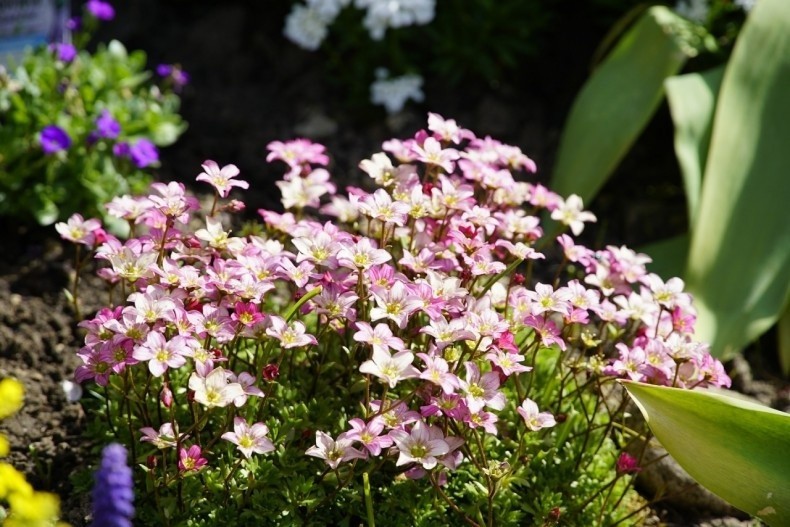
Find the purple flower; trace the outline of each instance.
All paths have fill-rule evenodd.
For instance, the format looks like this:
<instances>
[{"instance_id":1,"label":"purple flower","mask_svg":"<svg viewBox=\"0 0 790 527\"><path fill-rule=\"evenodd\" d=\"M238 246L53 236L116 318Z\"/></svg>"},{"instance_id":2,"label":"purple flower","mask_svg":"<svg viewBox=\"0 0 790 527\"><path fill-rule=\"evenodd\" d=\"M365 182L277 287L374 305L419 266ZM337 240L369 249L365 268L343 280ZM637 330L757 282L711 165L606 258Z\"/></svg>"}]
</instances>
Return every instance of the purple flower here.
<instances>
[{"instance_id":1,"label":"purple flower","mask_svg":"<svg viewBox=\"0 0 790 527\"><path fill-rule=\"evenodd\" d=\"M75 16L68 19L66 23L66 28L70 31L79 31L82 26L82 21L80 17Z\"/></svg>"},{"instance_id":2,"label":"purple flower","mask_svg":"<svg viewBox=\"0 0 790 527\"><path fill-rule=\"evenodd\" d=\"M171 82L176 92L178 92L189 83L190 77L179 65L159 64L156 68L157 75Z\"/></svg>"},{"instance_id":3,"label":"purple flower","mask_svg":"<svg viewBox=\"0 0 790 527\"><path fill-rule=\"evenodd\" d=\"M161 77L167 77L171 74L173 69L171 65L165 64L159 64L156 68L156 73Z\"/></svg>"},{"instance_id":4,"label":"purple flower","mask_svg":"<svg viewBox=\"0 0 790 527\"><path fill-rule=\"evenodd\" d=\"M130 145L126 142L120 142L113 145L113 154L117 157L124 158L129 157L130 153Z\"/></svg>"},{"instance_id":5,"label":"purple flower","mask_svg":"<svg viewBox=\"0 0 790 527\"><path fill-rule=\"evenodd\" d=\"M148 139L143 138L139 140L129 148L129 154L133 163L139 168L144 168L156 163L159 161L159 155L156 146Z\"/></svg>"},{"instance_id":6,"label":"purple flower","mask_svg":"<svg viewBox=\"0 0 790 527\"><path fill-rule=\"evenodd\" d=\"M50 50L56 53L59 60L63 62L69 63L75 58L77 54L77 50L72 44L66 43L52 43L49 47Z\"/></svg>"},{"instance_id":7,"label":"purple flower","mask_svg":"<svg viewBox=\"0 0 790 527\"><path fill-rule=\"evenodd\" d=\"M127 466L127 451L121 444L113 443L103 448L101 464L95 474L95 482L93 490L93 520L92 527L132 527L131 519L134 515L132 470Z\"/></svg>"},{"instance_id":8,"label":"purple flower","mask_svg":"<svg viewBox=\"0 0 790 527\"><path fill-rule=\"evenodd\" d=\"M88 11L98 20L107 21L112 20L115 16L115 11L113 6L109 3L102 0L88 0L86 7Z\"/></svg>"},{"instance_id":9,"label":"purple flower","mask_svg":"<svg viewBox=\"0 0 790 527\"><path fill-rule=\"evenodd\" d=\"M48 125L41 130L40 137L40 143L45 154L53 154L62 150L68 149L71 145L71 139L65 130L55 125Z\"/></svg>"},{"instance_id":10,"label":"purple flower","mask_svg":"<svg viewBox=\"0 0 790 527\"><path fill-rule=\"evenodd\" d=\"M95 123L96 127L95 133L98 138L114 139L117 138L121 130L120 124L112 116L109 111L103 110L98 118L97 118Z\"/></svg>"}]
</instances>

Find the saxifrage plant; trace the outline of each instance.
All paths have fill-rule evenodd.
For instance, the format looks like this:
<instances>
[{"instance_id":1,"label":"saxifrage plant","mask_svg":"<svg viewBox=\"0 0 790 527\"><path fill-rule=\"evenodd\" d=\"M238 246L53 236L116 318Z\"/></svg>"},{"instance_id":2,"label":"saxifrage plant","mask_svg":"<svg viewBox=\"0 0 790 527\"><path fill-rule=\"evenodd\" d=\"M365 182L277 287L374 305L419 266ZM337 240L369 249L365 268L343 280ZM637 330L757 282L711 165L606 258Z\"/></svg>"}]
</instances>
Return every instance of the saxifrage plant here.
<instances>
[{"instance_id":1,"label":"saxifrage plant","mask_svg":"<svg viewBox=\"0 0 790 527\"><path fill-rule=\"evenodd\" d=\"M366 522L370 525L551 525L561 521L581 526L636 523L647 507L630 486L634 474L653 461L644 457L645 431L628 427L623 417L629 399L616 380L622 378L689 389L730 384L721 364L693 339L694 310L680 280L665 281L645 269L650 258L620 246L594 251L576 243L570 234L547 240L538 213L545 210L576 237L594 217L575 194L565 199L538 184L521 181L536 165L517 148L475 134L431 113L427 128L406 141L393 140L360 165L375 186L339 193L329 179L325 147L303 140L270 143L269 159L289 166L280 186L285 213L261 210L263 225L232 237L226 215L244 207L229 197L234 187L247 188L235 166L206 161L198 178L215 188L214 202L206 210L177 183L156 183L150 196L116 198L107 206L110 213L129 222L132 237L124 243L103 231L98 221L76 217L57 227L65 238L93 251L103 266L97 271L111 286L110 305L81 324L87 334L75 380L93 383L94 435L126 443L136 466L137 516L142 524L211 525L224 521L240 525L322 525ZM544 264L544 258L557 254L561 264Z\"/></svg>"}]
</instances>

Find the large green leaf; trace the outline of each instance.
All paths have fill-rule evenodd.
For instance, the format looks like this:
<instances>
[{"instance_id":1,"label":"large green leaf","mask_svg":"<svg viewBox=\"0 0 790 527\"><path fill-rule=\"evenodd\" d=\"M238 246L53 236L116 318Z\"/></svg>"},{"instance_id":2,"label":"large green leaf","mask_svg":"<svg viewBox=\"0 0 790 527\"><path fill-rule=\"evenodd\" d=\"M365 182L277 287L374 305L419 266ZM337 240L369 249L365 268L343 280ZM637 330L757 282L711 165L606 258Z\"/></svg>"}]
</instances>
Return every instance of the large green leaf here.
<instances>
[{"instance_id":1,"label":"large green leaf","mask_svg":"<svg viewBox=\"0 0 790 527\"><path fill-rule=\"evenodd\" d=\"M694 25L662 6L654 6L647 10L631 29L627 31L606 59L590 77L575 100L562 135L552 181L552 189L562 195L578 194L586 201L593 197L616 167L652 116L662 99L664 80L680 70L688 57L696 54L698 48L706 45L707 40Z\"/></svg>"},{"instance_id":2,"label":"large green leaf","mask_svg":"<svg viewBox=\"0 0 790 527\"><path fill-rule=\"evenodd\" d=\"M695 480L736 507L756 516L772 526L790 526L790 419L790 415L736 398L702 390L687 390L626 382L625 387L640 409L653 433L665 448Z\"/></svg>"},{"instance_id":3,"label":"large green leaf","mask_svg":"<svg viewBox=\"0 0 790 527\"><path fill-rule=\"evenodd\" d=\"M790 2L783 0L760 0L745 23L725 72L718 101L696 223L692 227L692 236L686 278L688 289L695 296L698 313L697 335L701 340L711 342L713 353L721 357L730 357L775 323L790 295L790 223L787 216L787 201L790 194L790 43Z\"/></svg>"},{"instance_id":4,"label":"large green leaf","mask_svg":"<svg viewBox=\"0 0 790 527\"><path fill-rule=\"evenodd\" d=\"M675 150L683 177L688 207L689 220L692 225L697 212L704 169L709 147L717 96L725 68L721 66L702 73L694 73L671 77L665 81L666 94L675 128Z\"/></svg>"},{"instance_id":5,"label":"large green leaf","mask_svg":"<svg viewBox=\"0 0 790 527\"><path fill-rule=\"evenodd\" d=\"M649 271L657 274L662 277L665 281L673 277L681 277L684 271L687 258L690 238L687 233L646 245L639 248L639 252L649 255L652 259L652 263L648 266Z\"/></svg>"}]
</instances>

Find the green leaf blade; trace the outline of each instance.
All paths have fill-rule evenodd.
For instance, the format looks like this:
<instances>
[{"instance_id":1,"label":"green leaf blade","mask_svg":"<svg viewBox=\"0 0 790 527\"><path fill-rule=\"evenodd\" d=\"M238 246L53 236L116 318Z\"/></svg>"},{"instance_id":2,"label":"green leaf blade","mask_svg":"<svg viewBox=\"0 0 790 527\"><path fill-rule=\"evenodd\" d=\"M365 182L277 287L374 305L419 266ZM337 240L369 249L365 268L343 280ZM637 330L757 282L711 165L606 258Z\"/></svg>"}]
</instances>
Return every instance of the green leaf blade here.
<instances>
[{"instance_id":1,"label":"green leaf blade","mask_svg":"<svg viewBox=\"0 0 790 527\"><path fill-rule=\"evenodd\" d=\"M702 485L735 506L758 517L772 526L790 525L790 418L788 414L732 397L703 390L687 390L627 382L623 385L637 404L657 439L688 473Z\"/></svg>"},{"instance_id":2,"label":"green leaf blade","mask_svg":"<svg viewBox=\"0 0 790 527\"><path fill-rule=\"evenodd\" d=\"M790 3L783 0L766 0L760 2L751 13L741 33L725 73L717 107L696 222L692 227L692 236L686 274L687 288L695 297L698 313L697 336L702 340L711 342L712 352L719 357L730 357L774 324L790 296L790 224L787 220L786 204L790 191L788 172L790 156L787 140L790 134Z\"/></svg>"},{"instance_id":3,"label":"green leaf blade","mask_svg":"<svg viewBox=\"0 0 790 527\"><path fill-rule=\"evenodd\" d=\"M689 42L689 23L664 6L653 6L629 29L606 59L588 80L575 101L563 131L550 188L562 195L577 194L587 201L594 196L625 155L650 119L663 98L663 83L666 78L677 73L696 50Z\"/></svg>"},{"instance_id":4,"label":"green leaf blade","mask_svg":"<svg viewBox=\"0 0 790 527\"><path fill-rule=\"evenodd\" d=\"M665 87L671 115L675 128L675 150L683 177L690 222L693 223L698 207L704 170L710 143L717 95L723 78L724 66L701 73L693 73L668 78L665 82Z\"/></svg>"}]
</instances>

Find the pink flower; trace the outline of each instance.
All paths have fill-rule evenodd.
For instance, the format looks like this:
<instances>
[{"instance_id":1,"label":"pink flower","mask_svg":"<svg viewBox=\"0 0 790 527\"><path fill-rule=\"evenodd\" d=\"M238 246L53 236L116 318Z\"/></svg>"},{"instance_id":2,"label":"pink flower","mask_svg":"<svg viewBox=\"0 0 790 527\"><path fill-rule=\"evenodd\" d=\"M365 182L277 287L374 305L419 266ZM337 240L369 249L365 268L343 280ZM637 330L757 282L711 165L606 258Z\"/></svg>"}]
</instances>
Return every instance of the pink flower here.
<instances>
[{"instance_id":1,"label":"pink flower","mask_svg":"<svg viewBox=\"0 0 790 527\"><path fill-rule=\"evenodd\" d=\"M148 361L148 368L152 375L159 377L163 375L169 368L178 369L186 363L186 357L193 354L184 337L177 336L168 341L162 333L152 331L147 336L144 344L136 346L132 355L134 359L141 361Z\"/></svg>"},{"instance_id":2,"label":"pink flower","mask_svg":"<svg viewBox=\"0 0 790 527\"><path fill-rule=\"evenodd\" d=\"M316 445L307 449L306 454L310 456L317 457L324 459L331 469L336 469L342 461L343 462L358 458L364 459L366 454L351 446L354 441L345 433L341 433L335 441L327 434L321 431L316 431Z\"/></svg>"},{"instance_id":3,"label":"pink flower","mask_svg":"<svg viewBox=\"0 0 790 527\"><path fill-rule=\"evenodd\" d=\"M583 206L582 199L577 195L573 194L565 200L560 199L557 208L552 211L551 218L555 220L559 221L570 228L574 235L578 236L584 230L584 222L593 222L597 221L595 215L587 211L583 211Z\"/></svg>"},{"instance_id":4,"label":"pink flower","mask_svg":"<svg viewBox=\"0 0 790 527\"><path fill-rule=\"evenodd\" d=\"M459 152L455 149L451 148L443 149L438 140L433 137L427 137L421 146L415 143L413 149L417 159L425 163L440 166L447 173L453 172L455 166L454 161L460 158Z\"/></svg>"},{"instance_id":5,"label":"pink flower","mask_svg":"<svg viewBox=\"0 0 790 527\"><path fill-rule=\"evenodd\" d=\"M377 349L373 349L372 359L364 362L359 366L359 372L374 375L389 384L390 388L394 388L399 381L409 378L419 377L419 371L412 364L414 356L411 352L405 351L401 351L391 356L388 351Z\"/></svg>"},{"instance_id":6,"label":"pink flower","mask_svg":"<svg viewBox=\"0 0 790 527\"><path fill-rule=\"evenodd\" d=\"M212 185L216 190L220 197L227 198L233 186L245 189L249 188L249 183L245 181L233 179L241 173L235 164L230 164L225 166L220 169L217 163L212 160L207 160L202 165L204 172L200 173L196 178L197 181L204 181Z\"/></svg>"},{"instance_id":7,"label":"pink flower","mask_svg":"<svg viewBox=\"0 0 790 527\"><path fill-rule=\"evenodd\" d=\"M448 394L452 393L461 386L458 377L452 373L446 360L438 356L432 357L424 353L418 353L417 355L425 364L425 370L420 373L419 377L429 381L441 387L444 392Z\"/></svg>"},{"instance_id":8,"label":"pink flower","mask_svg":"<svg viewBox=\"0 0 790 527\"><path fill-rule=\"evenodd\" d=\"M222 434L221 438L229 441L236 445L246 458L250 458L253 453L264 454L273 451L275 448L273 444L266 436L269 431L268 427L262 423L256 423L251 426L249 426L245 419L237 416L234 420L234 431Z\"/></svg>"},{"instance_id":9,"label":"pink flower","mask_svg":"<svg viewBox=\"0 0 790 527\"><path fill-rule=\"evenodd\" d=\"M382 449L390 447L393 443L393 439L388 435L381 435L384 428L384 421L379 417L373 419L366 424L362 419L356 418L350 420L348 424L352 426L352 430L346 433L346 438L358 441L366 448L371 455L376 456L380 455Z\"/></svg>"},{"instance_id":10,"label":"pink flower","mask_svg":"<svg viewBox=\"0 0 790 527\"><path fill-rule=\"evenodd\" d=\"M401 466L412 462L421 464L424 469L429 470L435 467L438 462L437 457L447 454L450 449L442 434L441 429L427 425L422 421L417 421L409 432L402 430L392 430L388 433L393 439L399 451L399 456L396 466Z\"/></svg>"},{"instance_id":11,"label":"pink flower","mask_svg":"<svg viewBox=\"0 0 790 527\"><path fill-rule=\"evenodd\" d=\"M639 462L636 458L625 452L622 452L618 458L616 464L616 470L617 474L630 474L639 472L643 469L639 466Z\"/></svg>"},{"instance_id":12,"label":"pink flower","mask_svg":"<svg viewBox=\"0 0 790 527\"><path fill-rule=\"evenodd\" d=\"M469 361L464 364L467 372L466 379L459 379L461 389L465 395L465 400L470 412L476 413L486 406L496 410L502 410L505 405L505 397L498 389L500 385L499 375L495 372L487 372L481 376L479 368L474 362Z\"/></svg>"},{"instance_id":13,"label":"pink flower","mask_svg":"<svg viewBox=\"0 0 790 527\"><path fill-rule=\"evenodd\" d=\"M66 222L62 222L55 224L55 228L62 238L69 241L91 247L95 244L96 238L94 232L101 228L101 222L96 219L90 219L86 220L79 214L74 213Z\"/></svg>"},{"instance_id":14,"label":"pink flower","mask_svg":"<svg viewBox=\"0 0 790 527\"><path fill-rule=\"evenodd\" d=\"M528 428L533 431L537 431L541 429L556 426L556 421L550 412L539 412L538 408L536 403L530 399L525 399L517 410L524 420L527 427Z\"/></svg>"},{"instance_id":15,"label":"pink flower","mask_svg":"<svg viewBox=\"0 0 790 527\"><path fill-rule=\"evenodd\" d=\"M317 341L315 337L305 332L306 328L304 324L300 321L294 321L290 326L283 318L276 316L270 316L270 322L271 326L266 330L266 334L279 340L282 347L286 349L310 345L316 345Z\"/></svg>"},{"instance_id":16,"label":"pink flower","mask_svg":"<svg viewBox=\"0 0 790 527\"><path fill-rule=\"evenodd\" d=\"M177 440L173 425L171 422L166 422L161 425L158 431L151 427L146 427L139 430L144 434L139 441L143 442L148 442L160 449L164 449L177 446Z\"/></svg>"},{"instance_id":17,"label":"pink flower","mask_svg":"<svg viewBox=\"0 0 790 527\"><path fill-rule=\"evenodd\" d=\"M329 159L325 153L325 148L323 145L314 143L307 139L295 139L287 142L275 141L270 142L267 146L269 153L265 159L269 162L276 160L281 160L288 164L291 168L298 168L305 164L312 164L325 166L329 164Z\"/></svg>"},{"instance_id":18,"label":"pink flower","mask_svg":"<svg viewBox=\"0 0 790 527\"><path fill-rule=\"evenodd\" d=\"M405 350L403 341L399 338L394 336L387 323L378 323L374 329L367 322L357 322L356 324L358 331L353 335L353 339L358 342L366 343L372 346L373 350L377 350L386 352L390 349L401 351Z\"/></svg>"},{"instance_id":19,"label":"pink flower","mask_svg":"<svg viewBox=\"0 0 790 527\"><path fill-rule=\"evenodd\" d=\"M181 448L179 455L179 460L178 464L179 470L183 472L192 471L196 472L205 466L208 462L206 458L202 457L202 452L200 446L196 445L192 445L188 450L185 448Z\"/></svg>"}]
</instances>

